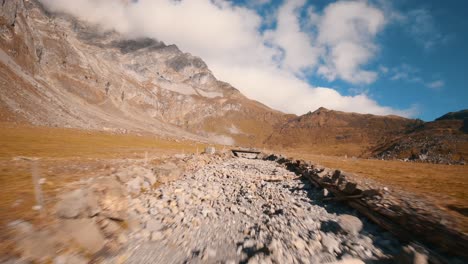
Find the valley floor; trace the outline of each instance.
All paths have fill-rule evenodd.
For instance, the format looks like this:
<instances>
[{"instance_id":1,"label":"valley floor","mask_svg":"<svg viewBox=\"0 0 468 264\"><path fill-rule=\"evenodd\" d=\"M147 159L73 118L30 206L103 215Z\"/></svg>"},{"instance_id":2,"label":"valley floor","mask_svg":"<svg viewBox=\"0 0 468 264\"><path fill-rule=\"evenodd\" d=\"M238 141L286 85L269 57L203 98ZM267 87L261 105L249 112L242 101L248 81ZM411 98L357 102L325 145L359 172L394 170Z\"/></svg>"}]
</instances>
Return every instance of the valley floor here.
<instances>
[{"instance_id":1,"label":"valley floor","mask_svg":"<svg viewBox=\"0 0 468 264\"><path fill-rule=\"evenodd\" d=\"M109 175L136 162L146 161L156 164L175 154L201 152L207 144L195 142L158 138L148 135L127 135L69 129L37 127L3 123L0 126L0 201L0 231L11 221L21 219L40 225L44 222L39 216L39 212L31 209L35 203L31 172L34 162L38 166L44 192L46 211L50 212L58 194L70 183L98 176ZM237 188L229 187L233 194L219 197L218 202L211 204L211 208L220 213L206 212L207 225L223 229L240 244L225 245L235 261L260 258L272 246L281 252L286 245L281 242L277 243L267 237L280 232L278 236L288 240L296 253L291 257L299 259L310 254L312 245L304 244L303 237L292 237L292 233L280 233L284 226L310 229L321 236L318 224L328 220L335 220L338 215L346 212L332 212L314 204L313 199L314 193L308 191L306 185L294 178L291 174L274 172L274 165L250 164L248 160L242 165L232 161L225 164L208 167L185 181L174 182L160 187L161 192L170 195L170 191L194 187L203 189L207 186L227 187L220 182L213 182L213 175L221 175L225 169L230 169L233 178L222 178ZM466 211L468 207L468 166L455 166L360 159L321 155L302 151L291 151L284 154L353 173L362 181L371 181L386 187L418 195L445 210L459 225L459 230L468 231L468 217ZM182 225L170 230L175 234L170 237L164 232L154 235L156 241L158 235L167 238L166 242L153 249L151 243L133 251L131 258L136 263L142 263L140 253L150 249L155 252L147 258L165 256L153 255L173 247L182 241L177 235L189 234L199 238L207 244L197 245L195 241L185 240L185 251L174 253L182 259L190 257L192 261L205 258L216 258L220 251L210 245L209 241L216 241L216 234L193 229L183 229ZM286 223L281 215L268 217L278 219L261 235L264 211L284 209L283 201L273 207L268 206L268 195L284 197L297 204L287 210L286 214L297 214L302 210L304 215L296 215L297 221ZM390 249L371 244L360 253L354 250L356 257L367 253L371 258L384 257ZM255 186L259 185L260 189L255 195L264 202L251 204L244 199L249 196L248 181L254 181ZM267 182L265 177L275 175L284 176L283 183ZM373 236L372 225L365 224L364 231ZM8 251L12 246L1 242L0 251ZM253 246L249 237L253 234L258 238ZM340 252L350 252L350 246L340 248ZM199 207L189 205L187 214ZM248 173L239 173L239 166L243 166ZM337 237L339 244L347 238ZM249 209L251 214L241 213L245 209ZM247 218L252 225L245 225ZM308 226L311 218L314 224ZM267 196L264 200L258 196ZM245 193L239 194L243 188ZM323 242L319 247L324 248Z\"/></svg>"}]
</instances>

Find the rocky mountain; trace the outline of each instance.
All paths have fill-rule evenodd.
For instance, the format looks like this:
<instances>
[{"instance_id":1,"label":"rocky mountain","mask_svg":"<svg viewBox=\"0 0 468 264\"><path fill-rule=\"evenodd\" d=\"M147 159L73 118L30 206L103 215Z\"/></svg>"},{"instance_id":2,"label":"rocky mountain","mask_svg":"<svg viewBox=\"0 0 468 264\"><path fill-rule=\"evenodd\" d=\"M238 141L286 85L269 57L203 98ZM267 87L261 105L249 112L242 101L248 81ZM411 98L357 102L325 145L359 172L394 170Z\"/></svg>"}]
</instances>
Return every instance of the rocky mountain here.
<instances>
[{"instance_id":1,"label":"rocky mountain","mask_svg":"<svg viewBox=\"0 0 468 264\"><path fill-rule=\"evenodd\" d=\"M419 125L424 122L419 120L409 119L397 116L379 116L367 114L348 113L339 111L329 110L322 107L314 111L298 117L292 118L287 122L279 126L275 127L275 132L264 142L271 147L279 143L283 147L287 147L297 149L315 149L330 146L349 146L342 151L341 155L359 155L366 151L368 147L372 146L381 141L388 140L408 129Z\"/></svg>"},{"instance_id":2,"label":"rocky mountain","mask_svg":"<svg viewBox=\"0 0 468 264\"><path fill-rule=\"evenodd\" d=\"M0 122L22 122L35 125L65 127L126 133L155 134L160 136L253 147L268 147L274 149L297 149L335 155L372 156L381 158L394 157L407 157L409 153L424 153L425 146L411 150L407 149L407 138L421 138L421 142L426 142L425 136L435 140L435 145L442 144L457 145L444 152L458 154L459 137L464 138L467 130L466 112L450 113L433 123L393 116L379 116L340 112L322 108L299 117L279 112L246 97L229 84L217 79L202 59L182 51L175 45L148 38L130 39L112 31L107 31L66 14L52 13L46 10L38 0L8 0L0 3ZM441 133L445 138L447 133L455 139L441 141L435 138ZM459 131L459 126L465 134Z\"/></svg>"},{"instance_id":3,"label":"rocky mountain","mask_svg":"<svg viewBox=\"0 0 468 264\"><path fill-rule=\"evenodd\" d=\"M54 14L49 12L36 0L12 0L3 2L0 13L1 24L0 41L0 121L28 122L37 125L55 126L121 132L147 133L209 141L226 144L252 144L262 141L272 130L273 125L285 119L284 115L244 96L230 85L216 79L205 63L199 58L179 50L177 46L150 39L127 39L115 32L109 32L85 23L65 14Z\"/></svg>"},{"instance_id":4,"label":"rocky mountain","mask_svg":"<svg viewBox=\"0 0 468 264\"><path fill-rule=\"evenodd\" d=\"M431 122L427 122L408 130L404 133L389 141L379 144L371 150L371 154L375 157L383 159L399 159L426 162L448 164L466 164L466 160L468 156L468 110L460 110L462 111L448 113L438 118Z\"/></svg>"}]
</instances>

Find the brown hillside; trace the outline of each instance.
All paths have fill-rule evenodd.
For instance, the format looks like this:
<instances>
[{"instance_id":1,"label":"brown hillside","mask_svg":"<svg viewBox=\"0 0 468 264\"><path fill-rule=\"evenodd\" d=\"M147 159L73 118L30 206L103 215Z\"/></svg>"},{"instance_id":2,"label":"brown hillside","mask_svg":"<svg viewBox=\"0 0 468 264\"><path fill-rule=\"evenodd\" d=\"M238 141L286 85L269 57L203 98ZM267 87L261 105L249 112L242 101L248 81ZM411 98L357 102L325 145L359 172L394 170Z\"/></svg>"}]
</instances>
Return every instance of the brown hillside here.
<instances>
[{"instance_id":1,"label":"brown hillside","mask_svg":"<svg viewBox=\"0 0 468 264\"><path fill-rule=\"evenodd\" d=\"M384 141L392 138L404 131L419 125L422 121L395 116L379 116L367 114L348 113L320 108L315 111L296 118L291 118L288 122L283 125L276 127L274 132L264 143L271 147L278 146L284 148L308 150L315 153L326 152L322 154L343 155L360 155L369 147L380 141ZM335 150L330 152L331 145Z\"/></svg>"},{"instance_id":2,"label":"brown hillside","mask_svg":"<svg viewBox=\"0 0 468 264\"><path fill-rule=\"evenodd\" d=\"M468 138L466 109L455 113L450 113L439 118L432 122L428 122L408 131L392 140L379 144L371 150L371 155L380 159L398 159L425 162L448 164L465 164L468 157Z\"/></svg>"}]
</instances>

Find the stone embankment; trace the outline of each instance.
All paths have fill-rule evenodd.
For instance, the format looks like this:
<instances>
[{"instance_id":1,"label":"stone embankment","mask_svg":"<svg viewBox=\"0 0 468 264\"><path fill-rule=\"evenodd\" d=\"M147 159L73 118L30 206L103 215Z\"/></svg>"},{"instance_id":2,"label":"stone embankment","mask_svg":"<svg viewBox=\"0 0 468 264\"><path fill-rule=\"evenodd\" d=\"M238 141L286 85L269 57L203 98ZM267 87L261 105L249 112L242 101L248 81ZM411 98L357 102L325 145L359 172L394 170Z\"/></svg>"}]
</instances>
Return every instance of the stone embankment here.
<instances>
[{"instance_id":1,"label":"stone embankment","mask_svg":"<svg viewBox=\"0 0 468 264\"><path fill-rule=\"evenodd\" d=\"M157 165L134 165L110 175L85 181L60 197L50 224L45 227L35 227L24 221L17 221L9 225L15 234L16 250L19 255L14 261L31 261L61 263L172 263L367 263L375 262L420 263L434 262L428 250L416 244L408 245L408 241L402 242L349 207L329 201L332 197L320 187L328 180L316 180L314 175L332 179L328 189L335 194L334 199L341 199L341 195L331 187L338 173L328 174L317 171L310 175L311 166L305 167L299 163L269 155L268 160L236 158L227 154L217 155L186 156L180 155ZM341 191L354 189L351 195L358 196L359 186L346 183ZM457 258L451 258L452 263L457 263Z\"/></svg>"},{"instance_id":2,"label":"stone embankment","mask_svg":"<svg viewBox=\"0 0 468 264\"><path fill-rule=\"evenodd\" d=\"M420 241L433 246L439 252L464 258L468 258L468 236L457 229L448 216L438 209L422 200L415 197L408 197L404 195L391 193L388 188L374 187L367 185L359 184L352 175L341 171L327 168L301 160L288 159L279 155L272 154L264 158L268 160L275 161L307 179L318 188L323 188L327 193L331 193L333 197L327 197L322 200L331 201L343 201L380 226L395 235L401 240L406 242L413 241ZM431 250L431 254L441 262L447 261L447 258Z\"/></svg>"}]
</instances>

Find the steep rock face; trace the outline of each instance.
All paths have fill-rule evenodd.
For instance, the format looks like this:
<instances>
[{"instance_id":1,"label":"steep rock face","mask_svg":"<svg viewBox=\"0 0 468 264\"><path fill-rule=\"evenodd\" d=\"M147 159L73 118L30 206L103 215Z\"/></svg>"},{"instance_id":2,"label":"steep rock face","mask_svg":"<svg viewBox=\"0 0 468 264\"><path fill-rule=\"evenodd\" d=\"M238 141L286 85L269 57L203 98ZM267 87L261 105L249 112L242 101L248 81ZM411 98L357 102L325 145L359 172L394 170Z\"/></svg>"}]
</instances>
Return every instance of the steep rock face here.
<instances>
[{"instance_id":1,"label":"steep rock face","mask_svg":"<svg viewBox=\"0 0 468 264\"><path fill-rule=\"evenodd\" d=\"M0 16L5 24L13 27L16 21L16 17L19 12L23 7L24 9L23 1L17 0L10 0L8 1L4 0L0 3L1 5Z\"/></svg>"},{"instance_id":2,"label":"steep rock face","mask_svg":"<svg viewBox=\"0 0 468 264\"><path fill-rule=\"evenodd\" d=\"M245 97L237 90L228 84L217 80L202 60L190 54L181 52L175 45L167 45L160 41L149 39L129 40L114 32L107 32L65 14L52 14L46 11L38 1L11 0L3 2L0 13L1 21L0 44L0 85L2 92L0 96L0 121L23 121L37 125L60 126L102 130L144 132L170 136L209 140L227 144L253 144L263 141L263 136L270 133L274 124L284 119L283 114ZM255 128L244 124L257 120Z\"/></svg>"}]
</instances>

